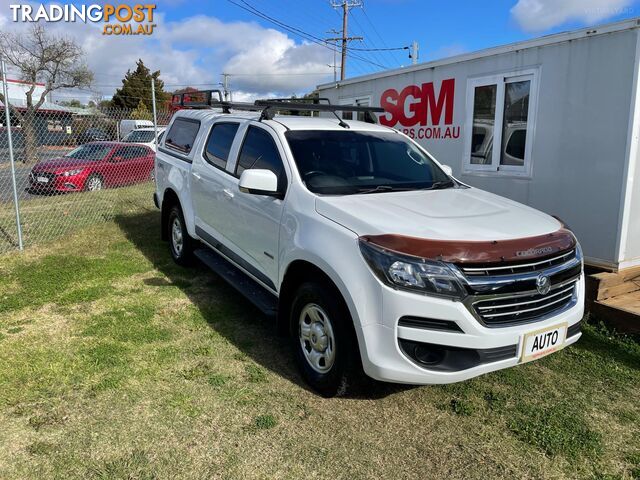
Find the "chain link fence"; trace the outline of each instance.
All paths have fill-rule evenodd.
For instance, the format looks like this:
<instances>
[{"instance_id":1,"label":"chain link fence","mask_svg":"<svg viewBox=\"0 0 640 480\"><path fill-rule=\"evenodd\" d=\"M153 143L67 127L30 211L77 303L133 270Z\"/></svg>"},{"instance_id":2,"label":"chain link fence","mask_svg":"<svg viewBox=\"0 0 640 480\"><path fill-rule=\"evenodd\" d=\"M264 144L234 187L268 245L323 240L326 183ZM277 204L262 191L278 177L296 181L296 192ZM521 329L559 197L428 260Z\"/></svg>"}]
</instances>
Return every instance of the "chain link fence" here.
<instances>
[{"instance_id":1,"label":"chain link fence","mask_svg":"<svg viewBox=\"0 0 640 480\"><path fill-rule=\"evenodd\" d=\"M8 122L4 105L0 102L0 253L32 246L53 240L85 226L109 220L119 215L153 208L155 139L155 129L152 113L147 111L106 108L70 108L48 103L33 113L10 106ZM157 114L157 132L160 137L171 116L171 111L158 109ZM13 154L13 169L10 159Z\"/></svg>"}]
</instances>

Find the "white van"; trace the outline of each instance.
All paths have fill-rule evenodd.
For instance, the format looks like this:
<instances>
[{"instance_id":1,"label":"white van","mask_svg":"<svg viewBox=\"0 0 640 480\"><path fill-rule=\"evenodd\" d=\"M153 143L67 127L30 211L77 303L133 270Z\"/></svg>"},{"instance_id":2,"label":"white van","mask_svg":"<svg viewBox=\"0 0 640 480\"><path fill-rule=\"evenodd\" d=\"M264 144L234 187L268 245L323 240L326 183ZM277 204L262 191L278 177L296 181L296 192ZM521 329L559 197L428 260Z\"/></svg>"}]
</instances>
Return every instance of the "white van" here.
<instances>
[{"instance_id":1,"label":"white van","mask_svg":"<svg viewBox=\"0 0 640 480\"><path fill-rule=\"evenodd\" d=\"M133 130L145 127L153 127L153 122L149 120L140 120L126 119L120 121L119 139L121 139L128 135Z\"/></svg>"}]
</instances>

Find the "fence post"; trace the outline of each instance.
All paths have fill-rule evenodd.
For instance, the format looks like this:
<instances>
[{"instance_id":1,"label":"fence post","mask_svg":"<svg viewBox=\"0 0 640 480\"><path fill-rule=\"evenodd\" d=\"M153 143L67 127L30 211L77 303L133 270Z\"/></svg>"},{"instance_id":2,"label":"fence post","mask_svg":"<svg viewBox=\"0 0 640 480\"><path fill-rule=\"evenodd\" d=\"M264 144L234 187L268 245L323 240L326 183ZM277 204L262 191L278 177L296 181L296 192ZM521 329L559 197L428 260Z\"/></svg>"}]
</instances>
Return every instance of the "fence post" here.
<instances>
[{"instance_id":1,"label":"fence post","mask_svg":"<svg viewBox=\"0 0 640 480\"><path fill-rule=\"evenodd\" d=\"M4 60L0 60L0 66L3 82L3 90L4 106L7 130L7 134L9 155L14 202L16 223L18 240L18 246L20 251L23 251L22 227L21 227L19 203L17 190L15 168L13 147L10 114L8 91L7 83L6 66Z\"/></svg>"},{"instance_id":2,"label":"fence post","mask_svg":"<svg viewBox=\"0 0 640 480\"><path fill-rule=\"evenodd\" d=\"M156 153L159 146L158 143L158 136L157 119L156 104L155 83L154 78L151 78L152 105L153 119L154 131L155 141ZM154 160L154 178L157 178L156 164Z\"/></svg>"},{"instance_id":3,"label":"fence post","mask_svg":"<svg viewBox=\"0 0 640 480\"><path fill-rule=\"evenodd\" d=\"M158 140L157 117L156 104L155 83L153 77L151 80L152 103L153 120L154 128L155 141L156 147L157 149L158 144Z\"/></svg>"}]
</instances>

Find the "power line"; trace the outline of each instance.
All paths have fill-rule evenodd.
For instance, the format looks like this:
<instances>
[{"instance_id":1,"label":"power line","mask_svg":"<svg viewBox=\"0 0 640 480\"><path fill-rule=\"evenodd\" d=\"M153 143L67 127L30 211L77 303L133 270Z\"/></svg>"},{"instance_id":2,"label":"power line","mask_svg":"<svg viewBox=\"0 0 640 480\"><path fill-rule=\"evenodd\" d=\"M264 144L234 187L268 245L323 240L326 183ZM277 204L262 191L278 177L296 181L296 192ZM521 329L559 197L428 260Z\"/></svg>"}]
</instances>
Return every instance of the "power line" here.
<instances>
[{"instance_id":1,"label":"power line","mask_svg":"<svg viewBox=\"0 0 640 480\"><path fill-rule=\"evenodd\" d=\"M355 14L353 8L349 13L352 19L363 34L366 35L368 40L370 41L369 36L365 34L365 30L358 20ZM371 51L372 56L380 63L387 65L387 61L382 54L376 51ZM353 47L353 49L362 48L367 48L367 49L371 48L368 43L368 42L363 39L362 44L363 42L363 47ZM376 47L371 41L374 48ZM363 5L361 2L360 6L362 7Z\"/></svg>"},{"instance_id":2,"label":"power line","mask_svg":"<svg viewBox=\"0 0 640 480\"><path fill-rule=\"evenodd\" d=\"M334 50L335 49L326 44L323 39L280 21L268 15L263 13L244 0L239 0L246 5L243 5L233 0L226 0L252 14L279 26L285 30L330 50ZM385 66L367 59L358 55L351 54L351 58L356 58L362 61L381 68L386 68Z\"/></svg>"},{"instance_id":3,"label":"power line","mask_svg":"<svg viewBox=\"0 0 640 480\"><path fill-rule=\"evenodd\" d=\"M362 10L361 10L364 16L366 21L370 24L374 32L374 33L380 40L383 47L388 47L384 39L367 13L367 9L363 6ZM391 58L395 61L398 61L393 56L389 54Z\"/></svg>"}]
</instances>

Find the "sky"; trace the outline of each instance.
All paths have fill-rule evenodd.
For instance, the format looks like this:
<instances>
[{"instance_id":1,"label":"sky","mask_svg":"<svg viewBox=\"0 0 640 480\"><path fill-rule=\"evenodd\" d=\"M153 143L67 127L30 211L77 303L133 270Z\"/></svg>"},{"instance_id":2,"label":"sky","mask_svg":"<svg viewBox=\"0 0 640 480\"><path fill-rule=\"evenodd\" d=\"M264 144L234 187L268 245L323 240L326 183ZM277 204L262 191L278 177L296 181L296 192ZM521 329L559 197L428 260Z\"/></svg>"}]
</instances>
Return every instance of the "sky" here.
<instances>
[{"instance_id":1,"label":"sky","mask_svg":"<svg viewBox=\"0 0 640 480\"><path fill-rule=\"evenodd\" d=\"M275 95L281 96L311 92L317 84L333 80L333 50L313 41L337 35L328 32L341 29L342 15L326 0L158 0L154 22L158 24L153 35L148 37L115 37L102 35L100 25L51 23L46 27L55 32L76 38L84 48L87 63L96 76L90 92L57 92L53 100L96 97L110 98L127 69L133 69L139 57L153 70L160 70L169 91L185 86L216 88L223 72L228 73L235 101ZM348 35L365 37L363 41L354 41L347 61L346 76L351 77L409 65L408 50L373 51L356 49L402 48L417 40L419 47L419 61L423 62L563 31L640 16L640 0L495 0L491 1L363 0L362 7L353 8L349 16ZM24 24L11 22L9 5L17 3L38 3L0 0L0 31L18 31L25 28Z\"/></svg>"}]
</instances>

